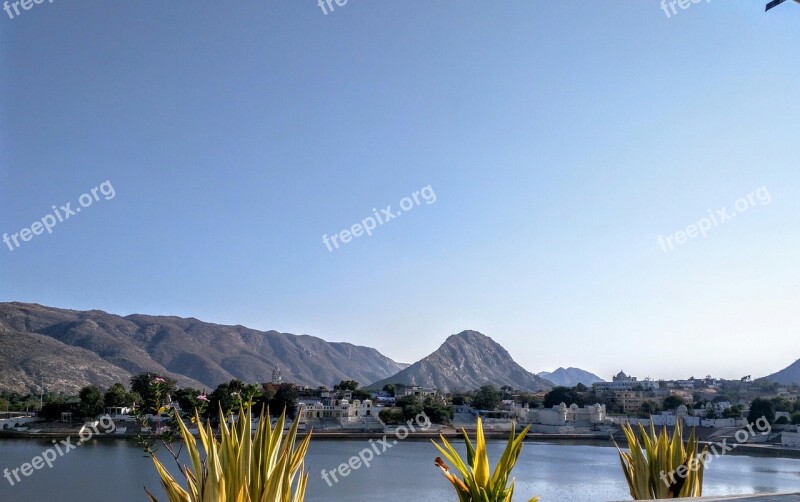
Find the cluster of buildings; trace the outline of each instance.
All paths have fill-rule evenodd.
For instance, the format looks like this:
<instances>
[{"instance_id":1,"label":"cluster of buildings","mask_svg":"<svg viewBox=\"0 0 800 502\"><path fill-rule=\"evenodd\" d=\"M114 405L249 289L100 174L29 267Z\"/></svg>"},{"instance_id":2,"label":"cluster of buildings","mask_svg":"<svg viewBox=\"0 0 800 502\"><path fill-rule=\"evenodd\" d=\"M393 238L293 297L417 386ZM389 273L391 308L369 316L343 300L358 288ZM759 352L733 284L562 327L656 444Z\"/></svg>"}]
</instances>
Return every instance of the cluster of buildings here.
<instances>
[{"instance_id":1,"label":"cluster of buildings","mask_svg":"<svg viewBox=\"0 0 800 502\"><path fill-rule=\"evenodd\" d=\"M297 412L301 425L323 431L328 430L347 430L382 431L386 425L378 418L381 407L374 405L373 400L352 400L352 391L337 391L325 389L317 389L316 391L304 392L298 402Z\"/></svg>"},{"instance_id":2,"label":"cluster of buildings","mask_svg":"<svg viewBox=\"0 0 800 502\"><path fill-rule=\"evenodd\" d=\"M612 424L607 415L606 405L597 404L581 407L575 404L568 406L564 403L548 408L540 407L520 406L512 400L503 400L499 410L494 411L477 410L467 405L455 406L456 417L465 425L473 424L476 416L480 415L486 423L495 425L515 421L518 427L530 426L530 432L548 434L571 434L597 432L608 433Z\"/></svg>"},{"instance_id":3,"label":"cluster of buildings","mask_svg":"<svg viewBox=\"0 0 800 502\"><path fill-rule=\"evenodd\" d=\"M652 415L648 418L633 418L622 416L610 418L611 422L616 425L627 423L635 424L640 423L645 426L649 426L651 421L656 427L666 426L671 427L676 425L679 419L686 427L704 427L715 428L738 427L744 427L748 425L748 421L743 418L722 418L714 419L704 418L704 409L690 409L684 405L680 405L676 410L662 411L661 413Z\"/></svg>"},{"instance_id":4,"label":"cluster of buildings","mask_svg":"<svg viewBox=\"0 0 800 502\"><path fill-rule=\"evenodd\" d=\"M530 408L526 406L516 410L516 417L521 425L530 424L532 432L539 433L565 434L583 431L607 431L612 422L607 418L606 405L597 404L581 407L574 404L568 406L564 403L550 408Z\"/></svg>"},{"instance_id":5,"label":"cluster of buildings","mask_svg":"<svg viewBox=\"0 0 800 502\"><path fill-rule=\"evenodd\" d=\"M629 376L622 371L613 377L611 382L595 382L592 387L595 392L605 392L611 394L610 400L625 414L633 414L641 412L645 403L653 403L660 408L663 407L664 401L668 396L675 396L681 399L686 405L690 406L694 403L693 392L700 385L706 388L715 388L719 386L719 380L708 378L704 380L689 380L657 381L647 378L641 381L637 377Z\"/></svg>"},{"instance_id":6,"label":"cluster of buildings","mask_svg":"<svg viewBox=\"0 0 800 502\"><path fill-rule=\"evenodd\" d=\"M629 376L622 371L620 373L613 377L611 382L597 382L593 384L593 389L596 391L610 391L655 390L659 385L653 380L647 379L639 381L637 377Z\"/></svg>"}]
</instances>

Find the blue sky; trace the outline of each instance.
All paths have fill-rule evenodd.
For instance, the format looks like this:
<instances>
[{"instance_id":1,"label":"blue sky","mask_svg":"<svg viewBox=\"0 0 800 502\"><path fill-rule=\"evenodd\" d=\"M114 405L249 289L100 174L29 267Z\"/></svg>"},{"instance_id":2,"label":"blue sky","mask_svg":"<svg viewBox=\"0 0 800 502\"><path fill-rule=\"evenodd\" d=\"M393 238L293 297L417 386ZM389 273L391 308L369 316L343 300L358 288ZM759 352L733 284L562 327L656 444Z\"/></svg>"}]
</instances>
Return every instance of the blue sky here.
<instances>
[{"instance_id":1,"label":"blue sky","mask_svg":"<svg viewBox=\"0 0 800 502\"><path fill-rule=\"evenodd\" d=\"M222 3L58 1L36 5L11 20L0 11L0 232L14 234L84 193L108 179L116 193L13 249L0 246L0 301L25 301L66 308L192 316L208 321L300 333L375 347L396 360L412 362L435 350L451 333L474 328L500 341L523 366L535 372L576 365L608 378L621 369L640 377L759 376L778 370L800 357L800 275L796 255L800 238L800 143L797 139L800 7L790 1L765 15L762 1L698 3L668 18L658 2L353 0L325 15L313 0ZM329 253L321 236L333 235L430 184L436 198ZM665 253L656 239L674 234L763 187L771 203L755 203L744 212Z\"/></svg>"}]
</instances>

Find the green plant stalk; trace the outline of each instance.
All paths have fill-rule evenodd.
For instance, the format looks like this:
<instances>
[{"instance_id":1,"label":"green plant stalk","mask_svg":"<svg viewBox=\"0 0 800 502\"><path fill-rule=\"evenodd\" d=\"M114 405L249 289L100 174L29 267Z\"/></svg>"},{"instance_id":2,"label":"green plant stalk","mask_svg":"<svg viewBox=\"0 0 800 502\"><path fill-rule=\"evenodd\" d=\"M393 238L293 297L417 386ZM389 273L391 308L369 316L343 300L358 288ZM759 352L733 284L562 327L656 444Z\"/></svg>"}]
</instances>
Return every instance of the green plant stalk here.
<instances>
[{"instance_id":1,"label":"green plant stalk","mask_svg":"<svg viewBox=\"0 0 800 502\"><path fill-rule=\"evenodd\" d=\"M701 497L706 459L708 452L707 445L701 453L694 428L685 444L682 435L682 421L678 420L671 439L665 426L657 436L655 428L651 421L649 432L642 425L638 423L639 435L635 433L633 428L629 423L623 424L622 429L629 446L629 452L623 452L615 442L619 454L621 465L629 487L630 493L634 500L665 499L687 497ZM684 471L687 475L681 476L677 473Z\"/></svg>"},{"instance_id":2,"label":"green plant stalk","mask_svg":"<svg viewBox=\"0 0 800 502\"><path fill-rule=\"evenodd\" d=\"M495 468L494 473L491 472L482 422L479 416L477 423L475 445L470 439L466 431L462 429L466 450L467 462L463 460L453 446L440 434L442 445L433 442L442 455L454 466L460 477L456 476L440 456L436 458L435 465L439 467L444 475L452 484L460 502L511 502L514 490L514 477L509 481L509 476L514 467L522 449L524 439L529 430L529 425L517 436L515 424L512 422L511 432L505 449ZM528 502L538 502L539 498L535 497Z\"/></svg>"},{"instance_id":3,"label":"green plant stalk","mask_svg":"<svg viewBox=\"0 0 800 502\"><path fill-rule=\"evenodd\" d=\"M273 429L268 413L261 413L255 433L251 433L252 417L251 403L241 408L239 419L229 427L220 409L220 419L219 438L215 437L209 423L203 424L197 414L195 416L204 457L203 459L196 440L183 421L175 412L180 434L185 444L190 465L183 465L182 472L187 484L185 488L175 480L155 455L150 454L161 479L163 489L171 502L303 502L308 479L308 472L304 470L304 460L311 437L311 432L296 445L299 416L284 436L285 411ZM146 490L151 502L159 502L152 494Z\"/></svg>"}]
</instances>

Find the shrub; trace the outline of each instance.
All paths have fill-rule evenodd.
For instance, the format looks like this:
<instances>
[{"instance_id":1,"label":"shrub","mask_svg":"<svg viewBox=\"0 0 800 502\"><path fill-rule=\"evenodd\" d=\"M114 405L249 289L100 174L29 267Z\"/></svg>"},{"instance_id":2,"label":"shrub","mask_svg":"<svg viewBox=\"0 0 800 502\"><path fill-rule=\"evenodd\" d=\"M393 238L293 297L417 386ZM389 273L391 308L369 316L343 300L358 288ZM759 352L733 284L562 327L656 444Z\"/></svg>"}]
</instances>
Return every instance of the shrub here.
<instances>
[{"instance_id":1,"label":"shrub","mask_svg":"<svg viewBox=\"0 0 800 502\"><path fill-rule=\"evenodd\" d=\"M202 461L194 436L190 433L182 419L175 413L178 425L191 465L182 467L181 472L186 479L187 489L183 488L164 467L155 455L151 456L162 482L163 487L171 502L203 502L208 501L229 502L272 502L303 502L309 473L303 471L304 459L311 436L311 432L295 447L299 418L295 420L289 432L284 436L285 413L281 415L275 427L271 427L270 417L262 412L255 433L251 434L252 414L252 405L248 404L241 412L236 422L229 428L224 416L220 410L220 423L219 438L214 437L210 424L202 424L197 413L195 419L198 423L199 435L205 457ZM157 502L156 498L147 491L150 501ZM300 475L295 484L295 478L299 471Z\"/></svg>"},{"instance_id":2,"label":"shrub","mask_svg":"<svg viewBox=\"0 0 800 502\"><path fill-rule=\"evenodd\" d=\"M636 500L662 499L686 497L701 497L705 463L708 447L699 452L699 445L693 428L686 446L682 437L682 422L678 420L673 435L670 439L665 426L660 435L656 436L655 428L651 422L649 435L640 422L638 438L629 422L623 425L623 431L628 442L630 452L624 452L617 446L624 474L628 483L631 495ZM685 471L685 476L679 474Z\"/></svg>"},{"instance_id":3,"label":"shrub","mask_svg":"<svg viewBox=\"0 0 800 502\"><path fill-rule=\"evenodd\" d=\"M477 423L475 446L470 440L465 430L462 430L467 452L467 463L463 461L457 452L441 434L442 445L434 444L450 463L454 465L462 479L451 473L449 468L439 456L435 460L435 464L439 467L446 478L452 483L461 502L511 502L514 489L514 478L508 486L508 478L520 454L524 439L530 427L526 427L518 436L513 422L508 442L493 474L491 473L481 419L479 417ZM529 500L529 502L536 502L540 499L536 497Z\"/></svg>"}]
</instances>

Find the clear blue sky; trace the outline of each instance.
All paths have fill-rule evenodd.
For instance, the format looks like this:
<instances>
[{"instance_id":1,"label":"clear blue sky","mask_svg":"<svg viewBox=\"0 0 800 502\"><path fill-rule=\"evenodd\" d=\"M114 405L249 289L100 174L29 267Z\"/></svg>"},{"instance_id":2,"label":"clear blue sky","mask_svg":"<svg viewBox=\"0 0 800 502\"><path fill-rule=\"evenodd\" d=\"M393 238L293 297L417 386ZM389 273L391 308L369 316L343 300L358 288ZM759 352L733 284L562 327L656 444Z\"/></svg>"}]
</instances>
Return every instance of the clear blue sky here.
<instances>
[{"instance_id":1,"label":"clear blue sky","mask_svg":"<svg viewBox=\"0 0 800 502\"><path fill-rule=\"evenodd\" d=\"M800 274L797 249L800 242L800 98L800 7L791 1L765 15L762 0L702 2L667 18L657 0L607 2L352 0L325 16L314 0L224 2L57 0L41 3L11 20L0 10L0 233L14 234L85 192L109 179L116 193L16 248L0 247L0 299L69 308L191 316L208 321L300 333L375 347L396 360L412 362L435 350L450 333L477 329L506 346L517 361L533 372L576 365L608 378L621 369L641 377L760 376L780 369L800 357ZM333 235L430 184L438 198L329 253L322 234ZM657 242L763 186L772 199L665 253Z\"/></svg>"}]
</instances>

